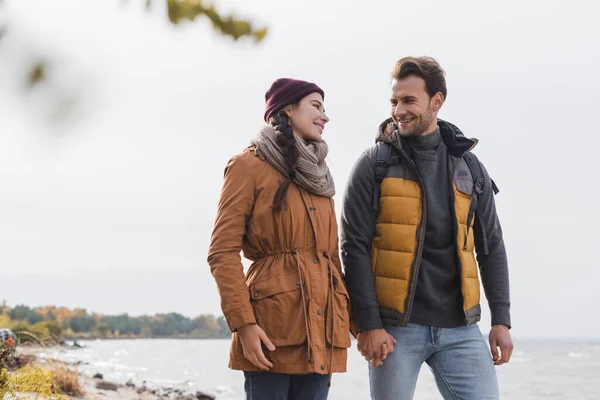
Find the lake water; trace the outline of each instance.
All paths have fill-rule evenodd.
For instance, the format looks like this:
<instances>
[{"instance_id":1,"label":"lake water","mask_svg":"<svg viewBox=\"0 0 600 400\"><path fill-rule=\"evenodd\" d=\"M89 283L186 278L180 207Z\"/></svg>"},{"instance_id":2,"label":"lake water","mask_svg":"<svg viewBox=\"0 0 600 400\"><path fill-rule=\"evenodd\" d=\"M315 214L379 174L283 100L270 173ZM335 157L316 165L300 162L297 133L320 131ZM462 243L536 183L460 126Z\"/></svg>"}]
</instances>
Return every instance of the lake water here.
<instances>
[{"instance_id":1,"label":"lake water","mask_svg":"<svg viewBox=\"0 0 600 400\"><path fill-rule=\"evenodd\" d=\"M80 371L86 374L102 373L106 380L124 383L131 380L138 385L145 381L148 385L173 386L193 391L198 390L215 395L218 400L243 400L243 373L227 369L229 340L199 340L141 339L137 340L108 340L84 341L85 348L76 350L50 349L48 356L68 361L82 361ZM515 342L515 352L510 363L497 368L502 399L528 400L539 399L561 399L600 400L600 342L581 342L524 340ZM353 348L349 350L348 373L334 375L329 398L333 400L360 399L369 399L368 371L366 362L357 351L353 341ZM433 377L427 366L423 367L419 378L415 399L442 399L437 391Z\"/></svg>"}]
</instances>

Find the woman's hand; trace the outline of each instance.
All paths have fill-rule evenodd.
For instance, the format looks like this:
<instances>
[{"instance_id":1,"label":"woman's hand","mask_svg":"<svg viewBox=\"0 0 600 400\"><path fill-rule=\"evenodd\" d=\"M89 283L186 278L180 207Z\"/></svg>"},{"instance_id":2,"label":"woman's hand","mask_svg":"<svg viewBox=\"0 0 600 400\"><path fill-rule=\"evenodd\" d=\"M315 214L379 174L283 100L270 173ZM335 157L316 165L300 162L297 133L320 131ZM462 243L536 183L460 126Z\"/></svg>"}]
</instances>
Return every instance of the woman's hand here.
<instances>
[{"instance_id":1,"label":"woman's hand","mask_svg":"<svg viewBox=\"0 0 600 400\"><path fill-rule=\"evenodd\" d=\"M261 343L264 343L268 350L273 351L276 349L264 331L256 324L247 324L238 329L238 333L243 349L244 357L254 365L267 372L274 365L266 358L262 348Z\"/></svg>"}]
</instances>

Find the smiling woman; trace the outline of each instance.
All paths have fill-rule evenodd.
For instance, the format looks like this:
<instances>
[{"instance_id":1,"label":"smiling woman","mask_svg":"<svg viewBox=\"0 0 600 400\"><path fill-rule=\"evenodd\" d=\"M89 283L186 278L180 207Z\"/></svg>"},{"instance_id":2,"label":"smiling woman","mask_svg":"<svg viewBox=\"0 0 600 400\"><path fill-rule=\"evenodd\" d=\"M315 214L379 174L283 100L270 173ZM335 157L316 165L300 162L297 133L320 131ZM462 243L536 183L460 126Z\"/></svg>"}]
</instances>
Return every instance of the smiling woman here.
<instances>
[{"instance_id":1,"label":"smiling woman","mask_svg":"<svg viewBox=\"0 0 600 400\"><path fill-rule=\"evenodd\" d=\"M227 166L208 258L211 269L218 286L223 312L233 336L229 366L245 373L245 387L248 398L267 398L277 400L300 398L322 400L327 398L331 374L346 371L347 349L350 345L349 326L349 297L345 286L338 253L338 232L333 199L335 187L325 159L329 148L321 136L329 119L325 113L323 90L313 83L291 79L277 79L266 93L265 125L251 142L251 146L231 159ZM245 277L239 255L241 249L253 263Z\"/></svg>"},{"instance_id":2,"label":"smiling woman","mask_svg":"<svg viewBox=\"0 0 600 400\"><path fill-rule=\"evenodd\" d=\"M298 104L287 107L285 111L289 118L289 123L295 133L304 140L322 142L322 136L325 125L329 120L325 113L323 105L323 99L320 93L316 92L308 95L301 100Z\"/></svg>"}]
</instances>

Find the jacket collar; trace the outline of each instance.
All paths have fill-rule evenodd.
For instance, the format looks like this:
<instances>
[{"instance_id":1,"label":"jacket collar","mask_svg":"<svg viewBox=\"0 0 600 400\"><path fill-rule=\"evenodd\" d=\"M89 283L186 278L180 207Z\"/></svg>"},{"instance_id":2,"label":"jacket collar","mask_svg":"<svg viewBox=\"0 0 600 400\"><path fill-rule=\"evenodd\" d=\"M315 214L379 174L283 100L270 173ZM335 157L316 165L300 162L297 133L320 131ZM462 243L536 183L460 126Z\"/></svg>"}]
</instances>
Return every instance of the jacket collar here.
<instances>
[{"instance_id":1,"label":"jacket collar","mask_svg":"<svg viewBox=\"0 0 600 400\"><path fill-rule=\"evenodd\" d=\"M457 157L462 157L463 154L476 146L479 139L471 138L467 138L458 127L448 122L438 118L438 125L442 139L450 154ZM376 137L376 142L383 142L392 144L396 148L401 151L405 151L406 145L405 140L400 137L397 127L392 118L388 118L379 125L378 131Z\"/></svg>"}]
</instances>

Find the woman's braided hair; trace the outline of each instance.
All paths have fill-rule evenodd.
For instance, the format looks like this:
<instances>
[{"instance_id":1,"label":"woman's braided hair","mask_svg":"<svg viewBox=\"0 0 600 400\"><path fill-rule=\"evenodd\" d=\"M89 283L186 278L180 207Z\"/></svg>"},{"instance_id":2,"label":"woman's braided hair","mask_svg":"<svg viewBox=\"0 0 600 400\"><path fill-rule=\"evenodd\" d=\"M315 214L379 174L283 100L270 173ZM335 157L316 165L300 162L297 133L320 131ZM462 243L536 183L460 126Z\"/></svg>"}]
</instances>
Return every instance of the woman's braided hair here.
<instances>
[{"instance_id":1,"label":"woman's braided hair","mask_svg":"<svg viewBox=\"0 0 600 400\"><path fill-rule=\"evenodd\" d=\"M289 117L285 111L280 111L270 120L271 124L277 132L276 141L281 148L287 164L288 174L288 179L281 181L273 199L273 211L277 212L286 208L286 199L290 184L296 178L296 164L298 156L298 151L296 147L296 142L293 130L289 122Z\"/></svg>"}]
</instances>

